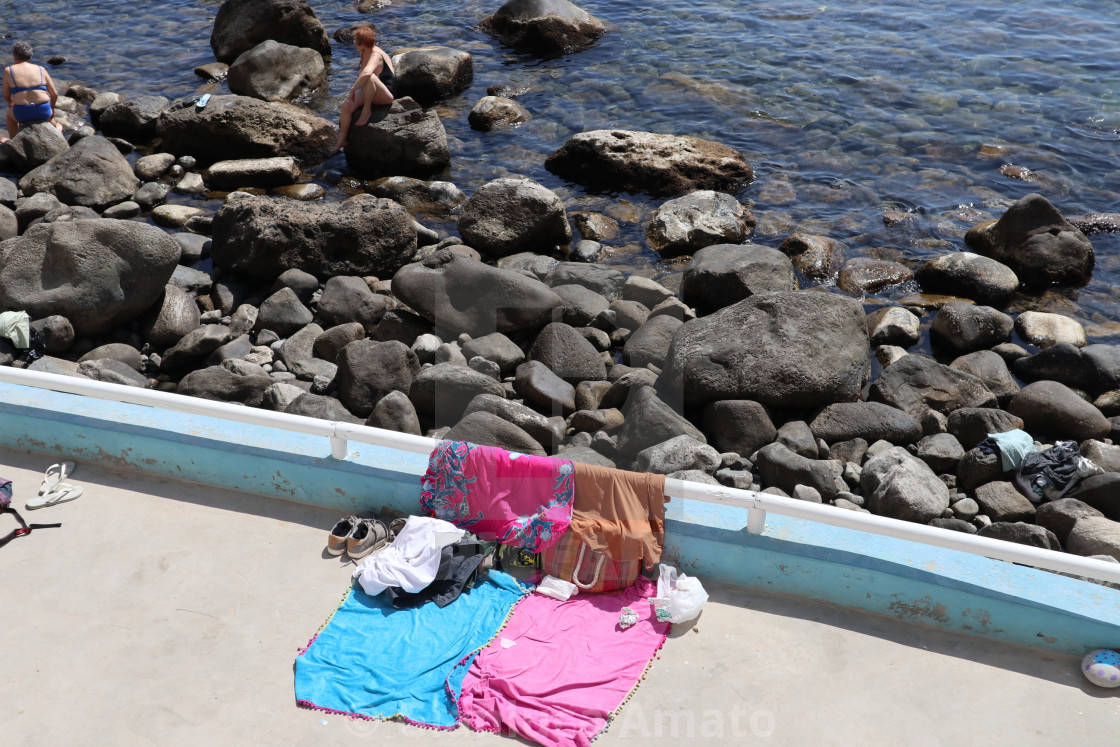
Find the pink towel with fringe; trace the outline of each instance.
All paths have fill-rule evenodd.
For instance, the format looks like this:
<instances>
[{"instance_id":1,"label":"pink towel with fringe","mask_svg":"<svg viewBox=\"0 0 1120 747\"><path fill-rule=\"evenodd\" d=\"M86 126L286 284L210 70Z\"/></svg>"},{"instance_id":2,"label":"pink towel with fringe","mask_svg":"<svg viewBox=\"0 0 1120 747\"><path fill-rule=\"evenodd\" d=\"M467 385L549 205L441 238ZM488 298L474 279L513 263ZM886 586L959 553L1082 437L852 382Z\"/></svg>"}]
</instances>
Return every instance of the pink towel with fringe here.
<instances>
[{"instance_id":1,"label":"pink towel with fringe","mask_svg":"<svg viewBox=\"0 0 1120 747\"><path fill-rule=\"evenodd\" d=\"M618 593L580 594L564 602L535 593L520 602L504 629L473 661L457 694L461 721L477 731L512 733L545 746L586 745L606 728L614 712L623 704L635 688L671 630L668 622L657 622L647 597L656 596L656 584L642 576L635 585ZM639 616L638 623L624 630L619 627L620 610L629 605Z\"/></svg>"}]
</instances>

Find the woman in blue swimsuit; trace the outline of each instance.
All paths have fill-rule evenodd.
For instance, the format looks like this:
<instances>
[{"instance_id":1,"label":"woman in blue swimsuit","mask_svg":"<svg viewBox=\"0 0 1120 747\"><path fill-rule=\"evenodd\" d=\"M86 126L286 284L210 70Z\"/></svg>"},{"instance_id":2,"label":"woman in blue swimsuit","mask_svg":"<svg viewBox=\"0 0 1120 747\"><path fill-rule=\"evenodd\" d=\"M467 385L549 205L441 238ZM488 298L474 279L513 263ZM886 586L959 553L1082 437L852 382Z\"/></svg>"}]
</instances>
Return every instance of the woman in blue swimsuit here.
<instances>
[{"instance_id":1,"label":"woman in blue swimsuit","mask_svg":"<svg viewBox=\"0 0 1120 747\"><path fill-rule=\"evenodd\" d=\"M28 42L16 42L12 48L14 63L3 70L2 79L2 95L8 106L6 124L9 135L14 138L21 125L42 122L51 122L53 118L53 107L58 95L56 88L49 74L43 67L32 64L33 49Z\"/></svg>"}]
</instances>

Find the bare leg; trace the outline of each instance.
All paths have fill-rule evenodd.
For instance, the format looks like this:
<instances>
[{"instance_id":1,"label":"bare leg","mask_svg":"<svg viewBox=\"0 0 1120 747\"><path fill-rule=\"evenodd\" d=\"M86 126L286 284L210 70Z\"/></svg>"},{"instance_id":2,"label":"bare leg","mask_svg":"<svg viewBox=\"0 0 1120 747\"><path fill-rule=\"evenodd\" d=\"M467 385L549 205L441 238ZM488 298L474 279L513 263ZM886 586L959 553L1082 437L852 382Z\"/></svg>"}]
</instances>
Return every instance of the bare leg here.
<instances>
[{"instance_id":1,"label":"bare leg","mask_svg":"<svg viewBox=\"0 0 1120 747\"><path fill-rule=\"evenodd\" d=\"M360 117L356 123L359 127L367 124L370 118L372 105L384 106L392 103L394 97L384 84L377 77L371 77L362 88L362 96L364 103Z\"/></svg>"},{"instance_id":2,"label":"bare leg","mask_svg":"<svg viewBox=\"0 0 1120 747\"><path fill-rule=\"evenodd\" d=\"M19 125L13 114L11 106L8 107L6 118L6 128L10 137L15 137L19 130Z\"/></svg>"},{"instance_id":3,"label":"bare leg","mask_svg":"<svg viewBox=\"0 0 1120 747\"><path fill-rule=\"evenodd\" d=\"M336 152L347 145L347 137L355 106L349 97L343 104L341 108L339 134L335 147L332 152Z\"/></svg>"}]
</instances>

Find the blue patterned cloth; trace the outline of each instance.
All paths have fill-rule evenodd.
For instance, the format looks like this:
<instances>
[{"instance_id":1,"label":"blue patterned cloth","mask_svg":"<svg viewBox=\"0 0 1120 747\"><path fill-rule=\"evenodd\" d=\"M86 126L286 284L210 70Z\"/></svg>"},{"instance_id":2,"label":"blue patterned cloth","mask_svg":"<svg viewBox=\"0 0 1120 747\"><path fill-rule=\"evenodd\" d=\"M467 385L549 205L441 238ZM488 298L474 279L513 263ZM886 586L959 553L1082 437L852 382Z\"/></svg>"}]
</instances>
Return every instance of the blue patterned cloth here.
<instances>
[{"instance_id":1,"label":"blue patterned cloth","mask_svg":"<svg viewBox=\"0 0 1120 747\"><path fill-rule=\"evenodd\" d=\"M369 596L355 586L330 621L296 661L295 686L296 700L301 706L371 718L401 717L420 725L451 728L457 724L457 709L447 690L448 679L454 668L453 687L458 688L469 667L455 665L461 662L469 663L477 652L497 634L515 605L529 590L503 571L491 571L487 580L461 595L453 604L443 608L432 604L410 609L394 609L389 595Z\"/></svg>"}]
</instances>

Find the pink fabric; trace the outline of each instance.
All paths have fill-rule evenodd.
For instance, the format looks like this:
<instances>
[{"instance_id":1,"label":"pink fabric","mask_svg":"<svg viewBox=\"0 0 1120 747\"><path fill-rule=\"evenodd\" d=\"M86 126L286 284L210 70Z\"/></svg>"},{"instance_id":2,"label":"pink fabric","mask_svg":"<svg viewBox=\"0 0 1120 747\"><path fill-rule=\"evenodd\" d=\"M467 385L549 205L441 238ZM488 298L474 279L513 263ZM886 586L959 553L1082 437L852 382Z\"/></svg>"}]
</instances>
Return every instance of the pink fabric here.
<instances>
[{"instance_id":1,"label":"pink fabric","mask_svg":"<svg viewBox=\"0 0 1120 747\"><path fill-rule=\"evenodd\" d=\"M574 488L573 466L570 461L515 453L503 449L457 441L441 441L432 453L427 471L421 482L420 505L425 512L475 534L484 540L495 540L536 553L556 544L571 522Z\"/></svg>"},{"instance_id":2,"label":"pink fabric","mask_svg":"<svg viewBox=\"0 0 1120 747\"><path fill-rule=\"evenodd\" d=\"M635 585L618 593L581 594L564 602L535 593L520 602L506 626L474 660L463 682L459 697L460 721L478 731L513 733L547 747L566 745L586 745L607 726L611 715L633 691L670 630L670 624L657 622L647 598L656 594L656 584L642 576ZM630 606L640 618L637 624L622 631L618 625L622 607ZM503 640L515 642L508 648L502 645Z\"/></svg>"}]
</instances>

